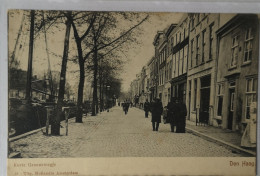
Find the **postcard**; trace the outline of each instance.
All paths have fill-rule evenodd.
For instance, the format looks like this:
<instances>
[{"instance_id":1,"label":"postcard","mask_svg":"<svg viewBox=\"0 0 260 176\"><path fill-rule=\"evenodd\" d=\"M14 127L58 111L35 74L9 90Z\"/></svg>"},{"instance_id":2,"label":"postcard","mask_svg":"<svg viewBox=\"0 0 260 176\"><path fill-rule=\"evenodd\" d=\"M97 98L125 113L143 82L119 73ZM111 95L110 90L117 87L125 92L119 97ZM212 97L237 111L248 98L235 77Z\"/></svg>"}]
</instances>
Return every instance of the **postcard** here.
<instances>
[{"instance_id":1,"label":"postcard","mask_svg":"<svg viewBox=\"0 0 260 176\"><path fill-rule=\"evenodd\" d=\"M52 10L30 9L32 10L8 9L8 16L8 176L73 175L81 176L90 175L256 175L258 75L259 71L259 14L225 13L199 13L112 11Z\"/></svg>"}]
</instances>

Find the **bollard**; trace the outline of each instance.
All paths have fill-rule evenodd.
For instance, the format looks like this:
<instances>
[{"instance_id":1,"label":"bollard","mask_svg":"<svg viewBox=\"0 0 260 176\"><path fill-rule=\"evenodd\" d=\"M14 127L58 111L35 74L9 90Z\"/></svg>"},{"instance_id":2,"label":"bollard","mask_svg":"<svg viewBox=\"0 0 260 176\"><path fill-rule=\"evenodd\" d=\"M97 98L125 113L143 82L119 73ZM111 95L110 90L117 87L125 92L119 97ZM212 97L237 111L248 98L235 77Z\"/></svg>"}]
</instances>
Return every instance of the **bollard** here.
<instances>
[{"instance_id":1,"label":"bollard","mask_svg":"<svg viewBox=\"0 0 260 176\"><path fill-rule=\"evenodd\" d=\"M66 136L68 136L68 118L70 113L70 109L67 107L65 107L63 108L65 116L66 130Z\"/></svg>"},{"instance_id":2,"label":"bollard","mask_svg":"<svg viewBox=\"0 0 260 176\"><path fill-rule=\"evenodd\" d=\"M53 109L53 107L51 106L45 106L47 113L46 126L46 135L48 135L50 120L51 112Z\"/></svg>"}]
</instances>

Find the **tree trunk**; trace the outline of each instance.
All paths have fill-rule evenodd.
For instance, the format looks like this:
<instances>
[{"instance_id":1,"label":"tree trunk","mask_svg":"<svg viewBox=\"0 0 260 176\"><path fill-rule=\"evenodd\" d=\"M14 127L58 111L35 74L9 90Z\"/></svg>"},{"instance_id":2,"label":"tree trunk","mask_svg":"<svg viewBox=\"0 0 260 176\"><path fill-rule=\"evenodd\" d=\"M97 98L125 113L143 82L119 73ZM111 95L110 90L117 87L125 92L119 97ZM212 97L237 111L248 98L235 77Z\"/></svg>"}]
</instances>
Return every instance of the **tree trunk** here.
<instances>
[{"instance_id":1,"label":"tree trunk","mask_svg":"<svg viewBox=\"0 0 260 176\"><path fill-rule=\"evenodd\" d=\"M94 78L93 83L93 95L92 110L92 116L95 116L97 111L97 103L98 105L97 100L97 77L98 65L97 50L95 39L94 40L94 46L95 46L93 58L94 66L94 76L93 80Z\"/></svg>"},{"instance_id":2,"label":"tree trunk","mask_svg":"<svg viewBox=\"0 0 260 176\"><path fill-rule=\"evenodd\" d=\"M85 79L85 73L84 62L80 61L79 63L80 71L80 77L78 89L78 95L77 108L77 112L76 121L77 123L81 123L83 122L82 119L83 112L82 110L83 94L84 85ZM82 54L82 49L81 52Z\"/></svg>"},{"instance_id":3,"label":"tree trunk","mask_svg":"<svg viewBox=\"0 0 260 176\"><path fill-rule=\"evenodd\" d=\"M99 92L100 96L99 94L100 104L100 112L104 111L103 110L103 106L102 103L103 105L102 94L102 81L101 77L102 79L101 75L101 71L99 68L99 87L100 85L99 89L100 87Z\"/></svg>"},{"instance_id":4,"label":"tree trunk","mask_svg":"<svg viewBox=\"0 0 260 176\"><path fill-rule=\"evenodd\" d=\"M71 25L71 21L68 19L66 22L66 30L64 43L64 47L62 63L61 71L60 76L59 90L57 106L56 113L56 115L53 121L51 129L51 134L54 135L60 135L60 121L62 114L62 110L64 95L65 91L66 75L66 71L68 55L69 45L69 41ZM71 13L72 12L68 12L69 16Z\"/></svg>"}]
</instances>

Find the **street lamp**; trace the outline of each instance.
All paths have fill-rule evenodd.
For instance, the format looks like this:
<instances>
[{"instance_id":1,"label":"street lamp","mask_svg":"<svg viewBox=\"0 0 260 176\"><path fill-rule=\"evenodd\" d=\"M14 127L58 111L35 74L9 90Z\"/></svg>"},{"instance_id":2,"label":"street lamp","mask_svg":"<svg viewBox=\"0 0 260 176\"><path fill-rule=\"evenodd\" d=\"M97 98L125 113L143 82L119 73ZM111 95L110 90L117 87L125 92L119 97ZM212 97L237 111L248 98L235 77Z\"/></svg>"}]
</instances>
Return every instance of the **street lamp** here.
<instances>
[{"instance_id":1,"label":"street lamp","mask_svg":"<svg viewBox=\"0 0 260 176\"><path fill-rule=\"evenodd\" d=\"M107 104L107 112L109 112L110 105L109 104L109 94L110 86L108 85L106 86L107 90L107 93L106 98L107 96L107 101L106 106Z\"/></svg>"}]
</instances>

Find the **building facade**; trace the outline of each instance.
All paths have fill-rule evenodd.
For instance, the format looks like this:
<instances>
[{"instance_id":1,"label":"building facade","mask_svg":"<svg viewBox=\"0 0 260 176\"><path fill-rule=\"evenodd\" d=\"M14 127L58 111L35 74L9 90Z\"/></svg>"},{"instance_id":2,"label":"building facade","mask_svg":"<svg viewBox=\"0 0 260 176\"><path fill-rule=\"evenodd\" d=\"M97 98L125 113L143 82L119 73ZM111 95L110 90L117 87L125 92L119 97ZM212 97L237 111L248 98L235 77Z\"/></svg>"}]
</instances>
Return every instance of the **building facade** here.
<instances>
[{"instance_id":1,"label":"building facade","mask_svg":"<svg viewBox=\"0 0 260 176\"><path fill-rule=\"evenodd\" d=\"M186 91L187 73L188 55L189 33L189 22L188 15L184 15L179 24L170 32L168 37L169 39L169 44L171 47L172 58L171 81L171 91L172 97L178 98L180 100L185 103L186 101Z\"/></svg>"},{"instance_id":2,"label":"building facade","mask_svg":"<svg viewBox=\"0 0 260 176\"><path fill-rule=\"evenodd\" d=\"M215 117L216 121L213 125L221 125L223 128L243 132L246 125L250 120L250 106L252 102L257 102L257 91L258 69L259 47L259 20L257 15L236 15L232 18L217 31L218 43L218 50L216 82L215 101Z\"/></svg>"},{"instance_id":3,"label":"building facade","mask_svg":"<svg viewBox=\"0 0 260 176\"><path fill-rule=\"evenodd\" d=\"M187 88L188 96L186 96L186 102L188 113L188 119L192 121L202 121L206 123L213 124L212 120L214 115L213 110L214 105L215 79L215 70L217 42L216 37L216 32L219 27L219 14L211 14L199 13L197 14L189 14L189 56L188 63L187 84Z\"/></svg>"},{"instance_id":4,"label":"building facade","mask_svg":"<svg viewBox=\"0 0 260 176\"><path fill-rule=\"evenodd\" d=\"M155 54L143 68L140 73L136 75L136 79L130 87L136 87L133 94L137 100L144 93L150 102L154 98L160 98L165 107L173 96L186 103L187 111L187 119L196 122L200 122L230 130L243 132L247 124L250 120L250 106L257 103L257 92L259 45L259 16L244 14L239 15L235 14L214 14L200 13L198 14L185 14L178 24L172 24L167 28L162 31L157 32L153 42Z\"/></svg>"}]
</instances>

